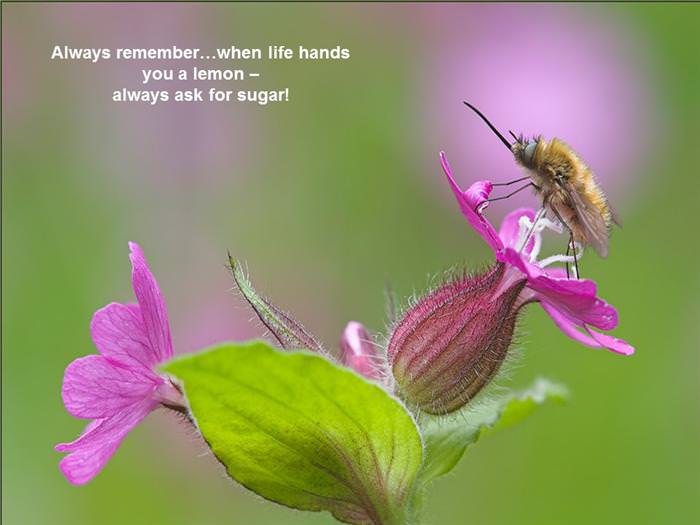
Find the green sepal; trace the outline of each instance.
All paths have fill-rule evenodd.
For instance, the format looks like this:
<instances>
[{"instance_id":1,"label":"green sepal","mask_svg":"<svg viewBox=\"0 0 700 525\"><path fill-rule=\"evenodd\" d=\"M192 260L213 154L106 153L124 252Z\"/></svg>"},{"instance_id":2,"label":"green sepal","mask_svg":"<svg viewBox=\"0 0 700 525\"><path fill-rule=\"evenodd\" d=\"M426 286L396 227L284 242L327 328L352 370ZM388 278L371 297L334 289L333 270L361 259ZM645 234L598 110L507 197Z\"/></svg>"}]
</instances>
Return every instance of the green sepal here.
<instances>
[{"instance_id":1,"label":"green sepal","mask_svg":"<svg viewBox=\"0 0 700 525\"><path fill-rule=\"evenodd\" d=\"M236 287L263 324L277 341L282 348L290 350L299 349L306 349L324 354L325 352L321 344L306 330L304 326L274 304L268 299L257 292L242 268L241 264L229 254L229 264Z\"/></svg>"}]
</instances>

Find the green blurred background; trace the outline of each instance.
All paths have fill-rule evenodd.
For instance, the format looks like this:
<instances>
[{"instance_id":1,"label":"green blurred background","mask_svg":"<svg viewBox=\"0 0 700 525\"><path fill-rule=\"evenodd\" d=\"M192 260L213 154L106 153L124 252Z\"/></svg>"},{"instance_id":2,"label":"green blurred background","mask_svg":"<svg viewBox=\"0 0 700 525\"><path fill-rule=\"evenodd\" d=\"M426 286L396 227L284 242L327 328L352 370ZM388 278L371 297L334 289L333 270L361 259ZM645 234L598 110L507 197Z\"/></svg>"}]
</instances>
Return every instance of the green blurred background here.
<instances>
[{"instance_id":1,"label":"green blurred background","mask_svg":"<svg viewBox=\"0 0 700 525\"><path fill-rule=\"evenodd\" d=\"M355 318L381 334L385 326L382 288L388 279L403 298L424 287L432 276L457 263L480 268L492 258L487 248L463 221L438 169L437 151L446 148L462 185L481 177L503 180L518 172L492 136L460 105L478 87L485 96L473 101L500 118L523 111L511 126L538 128L537 114L570 122L570 129L543 131L568 137L580 132L583 155L591 165L615 166L615 173L598 173L624 218L624 229L614 233L610 258L584 257L583 273L598 282L602 295L619 309L621 324L615 333L636 345L637 354L629 358L584 348L563 336L536 306L526 313L520 344L524 354L509 383L518 387L541 374L567 383L574 395L569 407L545 409L522 425L478 444L451 475L436 482L426 511L431 524L700 523L700 285L697 242L698 152L700 129L700 5L459 6L370 5L2 5L3 28L2 517L7 524L271 524L332 523L328 515L295 512L266 502L228 481L194 433L168 414L154 413L128 437L103 472L87 486L73 487L60 475L54 444L72 440L85 425L66 414L59 396L63 369L74 358L94 352L88 329L92 312L110 301L131 301L127 240L141 243L168 302L177 353L189 352L218 340L250 338L262 334L233 293L225 264L226 249L247 261L255 284L334 348L345 321ZM87 47L222 46L279 44L351 48L352 60L341 63L262 63L259 86L290 87L292 102L264 107L237 105L120 105L110 102L111 89L136 88L139 64L51 62L53 44ZM508 39L517 30L527 31L522 42L496 49L482 38ZM475 57L499 68L461 69L459 56ZM481 172L492 158L503 159L505 174ZM553 84L562 95L555 116L552 95L537 96ZM539 48L564 54L543 60ZM484 99L495 89L502 100Z\"/></svg>"}]
</instances>

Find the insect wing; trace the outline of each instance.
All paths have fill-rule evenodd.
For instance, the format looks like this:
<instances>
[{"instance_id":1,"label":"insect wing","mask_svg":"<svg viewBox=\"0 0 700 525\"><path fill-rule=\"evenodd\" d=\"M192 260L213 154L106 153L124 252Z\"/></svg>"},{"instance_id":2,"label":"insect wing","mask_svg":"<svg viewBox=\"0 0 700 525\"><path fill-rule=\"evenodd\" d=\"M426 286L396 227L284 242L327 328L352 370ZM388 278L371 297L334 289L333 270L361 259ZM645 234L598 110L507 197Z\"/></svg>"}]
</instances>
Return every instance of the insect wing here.
<instances>
[{"instance_id":1,"label":"insect wing","mask_svg":"<svg viewBox=\"0 0 700 525\"><path fill-rule=\"evenodd\" d=\"M608 201L607 205L610 211L612 221L619 227L621 228L622 226L622 220L619 214L616 209L611 206L609 202Z\"/></svg>"},{"instance_id":2,"label":"insect wing","mask_svg":"<svg viewBox=\"0 0 700 525\"><path fill-rule=\"evenodd\" d=\"M596 207L587 199L583 195L567 184L561 184L560 186L568 195L571 203L575 209L581 226L585 234L587 241L602 258L607 257L608 251L608 227L604 217Z\"/></svg>"}]
</instances>

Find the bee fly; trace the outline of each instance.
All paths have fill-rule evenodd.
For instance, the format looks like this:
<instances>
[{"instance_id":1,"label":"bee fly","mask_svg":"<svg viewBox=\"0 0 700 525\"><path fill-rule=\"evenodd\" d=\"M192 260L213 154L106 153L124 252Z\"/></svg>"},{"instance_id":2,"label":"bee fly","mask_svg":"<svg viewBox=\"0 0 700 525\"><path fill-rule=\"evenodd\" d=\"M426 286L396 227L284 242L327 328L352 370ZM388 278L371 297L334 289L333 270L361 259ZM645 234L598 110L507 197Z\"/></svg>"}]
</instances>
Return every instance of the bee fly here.
<instances>
[{"instance_id":1,"label":"bee fly","mask_svg":"<svg viewBox=\"0 0 700 525\"><path fill-rule=\"evenodd\" d=\"M579 275L575 243L591 246L603 259L608 255L609 231L613 222L620 225L619 219L609 204L605 195L591 171L580 158L566 143L556 138L547 141L541 136L528 140L509 131L515 142L511 144L477 108L465 101L464 104L472 110L484 121L515 157L516 162L525 169L526 176L506 183L492 184L496 186L506 186L530 179L528 183L505 196L489 199L490 202L505 199L531 186L541 198L544 212L551 211L563 226L567 228L570 236L567 252L572 250L577 279ZM567 278L570 270L567 263Z\"/></svg>"}]
</instances>

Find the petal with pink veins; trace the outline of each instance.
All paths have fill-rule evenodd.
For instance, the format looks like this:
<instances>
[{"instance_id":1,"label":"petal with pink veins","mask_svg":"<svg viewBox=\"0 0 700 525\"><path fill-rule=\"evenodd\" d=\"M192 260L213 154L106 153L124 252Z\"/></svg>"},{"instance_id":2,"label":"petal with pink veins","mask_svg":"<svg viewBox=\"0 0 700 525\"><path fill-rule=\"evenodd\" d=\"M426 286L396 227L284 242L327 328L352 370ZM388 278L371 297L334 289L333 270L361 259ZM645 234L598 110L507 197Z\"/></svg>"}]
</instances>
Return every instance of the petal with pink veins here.
<instances>
[{"instance_id":1,"label":"petal with pink veins","mask_svg":"<svg viewBox=\"0 0 700 525\"><path fill-rule=\"evenodd\" d=\"M139 306L134 304L111 303L95 313L91 323L91 332L93 341L101 354L110 360L129 365L151 368L160 362L160 355L151 349L151 344L144 325Z\"/></svg>"},{"instance_id":2,"label":"petal with pink veins","mask_svg":"<svg viewBox=\"0 0 700 525\"><path fill-rule=\"evenodd\" d=\"M159 404L155 401L147 397L127 407L108 418L97 420L89 425L81 436L76 440L70 443L56 445L55 449L60 452L69 452L69 454L60 461L60 468L62 472L71 483L78 485L86 483L99 473L114 453L126 435Z\"/></svg>"},{"instance_id":3,"label":"petal with pink veins","mask_svg":"<svg viewBox=\"0 0 700 525\"><path fill-rule=\"evenodd\" d=\"M101 355L90 355L75 360L66 368L62 390L62 396L67 411L75 417L84 418L103 418L108 417L152 394L162 380L148 369L139 366L129 368L117 366Z\"/></svg>"},{"instance_id":4,"label":"petal with pink veins","mask_svg":"<svg viewBox=\"0 0 700 525\"><path fill-rule=\"evenodd\" d=\"M139 304L145 330L152 349L158 357L158 362L162 362L172 357L173 353L168 318L167 309L156 280L152 274L149 268L142 250L135 242L129 242L130 251L130 258L132 265L132 285Z\"/></svg>"}]
</instances>

